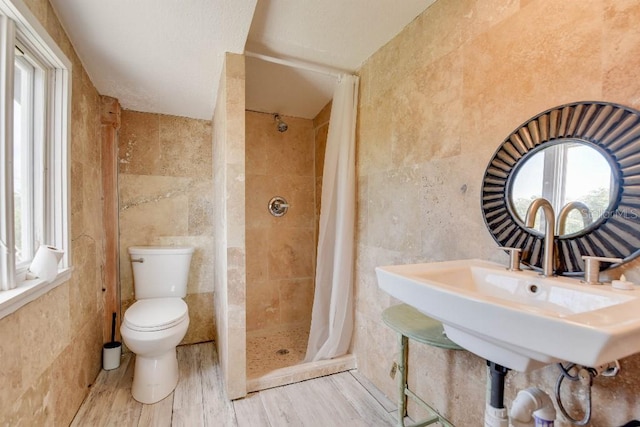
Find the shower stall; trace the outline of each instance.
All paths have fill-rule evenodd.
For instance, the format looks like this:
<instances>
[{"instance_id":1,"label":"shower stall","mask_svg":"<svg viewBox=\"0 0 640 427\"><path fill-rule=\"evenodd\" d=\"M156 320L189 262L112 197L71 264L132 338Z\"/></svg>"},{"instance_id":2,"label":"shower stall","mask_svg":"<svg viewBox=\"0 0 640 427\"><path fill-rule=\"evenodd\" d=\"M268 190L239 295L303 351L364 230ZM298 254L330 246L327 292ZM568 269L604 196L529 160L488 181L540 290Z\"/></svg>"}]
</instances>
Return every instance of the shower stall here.
<instances>
[{"instance_id":1,"label":"shower stall","mask_svg":"<svg viewBox=\"0 0 640 427\"><path fill-rule=\"evenodd\" d=\"M331 108L329 102L313 120L281 114L277 111L259 112L247 110L244 103L237 102L240 92L245 90L245 56L227 54L222 82L223 96L218 100L214 117L214 183L215 199L221 201L214 214L216 240L214 298L216 321L216 343L229 398L234 399L253 391L286 384L345 370L355 368L355 358L349 354L328 360L304 363L310 328L314 297L318 232L324 154Z\"/></svg>"},{"instance_id":2,"label":"shower stall","mask_svg":"<svg viewBox=\"0 0 640 427\"><path fill-rule=\"evenodd\" d=\"M297 364L304 358L308 336L313 302L317 227L316 172L317 145L315 135L326 123L317 124L312 120L247 111L245 117L246 139L245 166L246 182L245 187L246 265L247 375L250 381L276 369ZM279 210L270 209L271 199L283 199L287 207ZM281 131L283 122L289 127L285 132Z\"/></svg>"},{"instance_id":3,"label":"shower stall","mask_svg":"<svg viewBox=\"0 0 640 427\"><path fill-rule=\"evenodd\" d=\"M323 164L331 106L329 102L313 120L249 111L245 112L245 167L246 323L247 388L249 392L284 383L298 381L330 369L344 370L352 366L351 356L335 361L302 364L307 348L314 294L315 267ZM286 209L274 212L269 203L275 198L284 199Z\"/></svg>"}]
</instances>

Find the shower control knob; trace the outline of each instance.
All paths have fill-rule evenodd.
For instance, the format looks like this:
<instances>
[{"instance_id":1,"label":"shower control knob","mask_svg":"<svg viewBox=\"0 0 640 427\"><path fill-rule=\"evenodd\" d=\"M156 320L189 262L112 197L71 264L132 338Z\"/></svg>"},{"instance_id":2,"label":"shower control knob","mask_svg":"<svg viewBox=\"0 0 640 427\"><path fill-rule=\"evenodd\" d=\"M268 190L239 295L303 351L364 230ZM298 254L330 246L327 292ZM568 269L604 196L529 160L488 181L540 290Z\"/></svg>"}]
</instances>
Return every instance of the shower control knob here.
<instances>
[{"instance_id":1,"label":"shower control knob","mask_svg":"<svg viewBox=\"0 0 640 427\"><path fill-rule=\"evenodd\" d=\"M271 214L276 217L280 217L284 215L287 211L290 206L285 199L279 196L276 196L271 199L268 204L268 209Z\"/></svg>"}]
</instances>

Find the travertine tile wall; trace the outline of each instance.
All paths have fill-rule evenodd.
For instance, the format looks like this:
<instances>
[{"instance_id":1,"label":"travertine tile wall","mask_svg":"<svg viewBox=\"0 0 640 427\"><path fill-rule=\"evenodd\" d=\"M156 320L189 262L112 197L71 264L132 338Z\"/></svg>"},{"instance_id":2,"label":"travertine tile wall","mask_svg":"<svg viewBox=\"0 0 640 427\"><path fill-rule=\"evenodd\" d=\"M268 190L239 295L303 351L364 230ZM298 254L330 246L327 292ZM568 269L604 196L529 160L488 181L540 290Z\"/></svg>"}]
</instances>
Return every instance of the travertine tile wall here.
<instances>
[{"instance_id":1,"label":"travertine tile wall","mask_svg":"<svg viewBox=\"0 0 640 427\"><path fill-rule=\"evenodd\" d=\"M214 214L215 243L214 248L214 296L216 323L216 346L225 381L227 397L231 399L239 398L246 395L246 307L245 190L245 69L244 56L235 54L227 53L219 87L219 91L213 118L213 174L214 182L213 191L215 203Z\"/></svg>"},{"instance_id":2,"label":"travertine tile wall","mask_svg":"<svg viewBox=\"0 0 640 427\"><path fill-rule=\"evenodd\" d=\"M131 265L127 248L131 246L159 245L163 246L188 245L195 247L190 268L186 302L189 308L190 325L182 344L210 341L214 336L213 291L213 223L212 134L211 121L124 110L122 115L118 146L118 177L120 248L120 273L122 313L134 302L134 286Z\"/></svg>"},{"instance_id":3,"label":"travertine tile wall","mask_svg":"<svg viewBox=\"0 0 640 427\"><path fill-rule=\"evenodd\" d=\"M438 0L362 66L358 134L358 216L356 298L357 331L353 342L360 370L390 396L395 396L395 386L388 373L396 354L395 335L381 323L381 311L395 302L378 289L373 267L385 264L457 259L474 257L507 262L485 228L480 209L480 183L488 160L505 137L528 118L548 108L568 102L584 100L606 100L640 109L640 30L640 1L594 0L585 2L542 0L463 0ZM466 352L453 352L413 344L410 353L410 384L427 400L459 426L481 426L485 402L486 361ZM619 426L640 414L640 355L621 359L622 370L617 378L596 378L593 389L593 426ZM508 373L505 403L510 404L519 389L535 385L552 394L559 371L554 365L528 374ZM575 389L572 396L565 397L573 411L584 405L583 395ZM556 425L569 426L561 415ZM418 410L410 405L410 414Z\"/></svg>"},{"instance_id":4,"label":"travertine tile wall","mask_svg":"<svg viewBox=\"0 0 640 427\"><path fill-rule=\"evenodd\" d=\"M69 149L71 172L70 192L71 204L71 236L73 272L71 280L18 310L0 321L0 426L23 425L27 426L68 425L88 392L91 384L101 368L101 357L103 318L102 280L101 271L104 263L103 244L100 113L100 97L84 69L48 0L26 0L27 6L72 62L72 83L70 145Z\"/></svg>"},{"instance_id":5,"label":"travertine tile wall","mask_svg":"<svg viewBox=\"0 0 640 427\"><path fill-rule=\"evenodd\" d=\"M271 114L246 111L246 188L247 302L247 332L259 335L290 328L309 328L314 288L315 236L316 223L315 218L314 133L312 120L292 117L282 117L288 125L287 132L279 132ZM283 197L291 205L283 217L273 217L267 209L268 203L275 196Z\"/></svg>"}]
</instances>

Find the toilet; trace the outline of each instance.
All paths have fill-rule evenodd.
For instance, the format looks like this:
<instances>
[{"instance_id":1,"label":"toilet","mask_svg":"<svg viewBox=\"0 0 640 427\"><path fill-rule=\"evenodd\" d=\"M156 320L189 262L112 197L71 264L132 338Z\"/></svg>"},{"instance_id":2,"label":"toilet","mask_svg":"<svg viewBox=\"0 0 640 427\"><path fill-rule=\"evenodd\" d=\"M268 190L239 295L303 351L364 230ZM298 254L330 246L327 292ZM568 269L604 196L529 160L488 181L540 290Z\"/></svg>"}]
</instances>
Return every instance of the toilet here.
<instances>
[{"instance_id":1,"label":"toilet","mask_svg":"<svg viewBox=\"0 0 640 427\"><path fill-rule=\"evenodd\" d=\"M176 347L185 336L189 323L188 308L183 299L186 295L188 276L191 258L194 251L194 247L181 247L137 246L128 249L133 269L135 303L126 310L120 330L125 345L136 355L132 388L133 399L149 405L165 398L175 389L178 379L178 367L176 353Z\"/></svg>"}]
</instances>

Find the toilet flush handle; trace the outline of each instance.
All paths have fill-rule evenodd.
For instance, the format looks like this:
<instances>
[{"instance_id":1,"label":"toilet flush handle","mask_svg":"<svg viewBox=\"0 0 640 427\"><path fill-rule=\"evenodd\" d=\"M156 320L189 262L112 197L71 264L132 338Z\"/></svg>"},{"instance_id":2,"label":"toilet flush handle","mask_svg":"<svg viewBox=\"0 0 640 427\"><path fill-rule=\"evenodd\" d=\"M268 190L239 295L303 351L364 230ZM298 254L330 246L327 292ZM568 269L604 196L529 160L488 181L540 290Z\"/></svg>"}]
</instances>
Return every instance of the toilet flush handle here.
<instances>
[{"instance_id":1,"label":"toilet flush handle","mask_svg":"<svg viewBox=\"0 0 640 427\"><path fill-rule=\"evenodd\" d=\"M144 258L131 258L131 262L144 263Z\"/></svg>"}]
</instances>

